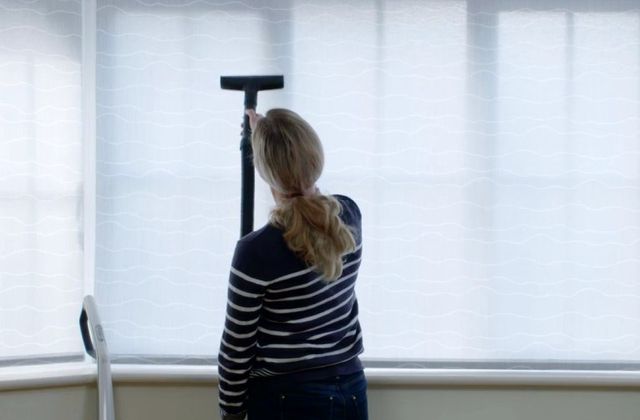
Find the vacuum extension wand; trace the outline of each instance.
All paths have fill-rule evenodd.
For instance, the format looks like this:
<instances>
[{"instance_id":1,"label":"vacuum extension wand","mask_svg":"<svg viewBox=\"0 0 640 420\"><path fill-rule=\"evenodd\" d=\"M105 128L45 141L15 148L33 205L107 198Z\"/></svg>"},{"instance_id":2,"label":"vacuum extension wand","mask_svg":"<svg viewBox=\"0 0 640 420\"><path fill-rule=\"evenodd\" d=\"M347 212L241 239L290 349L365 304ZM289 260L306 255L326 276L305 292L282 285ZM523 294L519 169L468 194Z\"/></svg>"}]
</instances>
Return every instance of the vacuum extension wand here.
<instances>
[{"instance_id":1,"label":"vacuum extension wand","mask_svg":"<svg viewBox=\"0 0 640 420\"><path fill-rule=\"evenodd\" d=\"M254 169L252 159L251 132L249 118L245 111L243 118L243 125L242 136L240 145L241 155L241 171L242 175L241 204L241 237L253 231L254 201L254 192L255 186ZM274 75L270 76L221 76L220 83L222 89L231 90L240 90L244 91L244 110L251 109L255 109L257 104L257 93L261 90L267 90L280 89L284 87L284 79L282 75Z\"/></svg>"}]
</instances>

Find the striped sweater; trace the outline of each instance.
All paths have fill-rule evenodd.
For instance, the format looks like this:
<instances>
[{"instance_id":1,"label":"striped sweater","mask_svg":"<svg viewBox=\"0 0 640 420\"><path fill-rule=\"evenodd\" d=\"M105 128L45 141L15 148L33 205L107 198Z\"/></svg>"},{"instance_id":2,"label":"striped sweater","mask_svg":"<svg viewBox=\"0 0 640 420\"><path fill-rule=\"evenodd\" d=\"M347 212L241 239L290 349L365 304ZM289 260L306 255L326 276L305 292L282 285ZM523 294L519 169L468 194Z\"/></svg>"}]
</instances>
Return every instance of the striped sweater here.
<instances>
[{"instance_id":1,"label":"striped sweater","mask_svg":"<svg viewBox=\"0 0 640 420\"><path fill-rule=\"evenodd\" d=\"M358 307L354 289L361 258L361 214L355 202L345 196L335 195L342 207L340 218L353 229L357 250L344 257L344 268L341 277L334 282L328 282L312 267L307 267L286 245L281 230L269 224L245 236L238 241L232 263L228 291L225 325L218 356L219 388L219 402L224 413L239 413L244 411L249 378L289 374L334 366L356 358L363 350L361 329L358 320Z\"/></svg>"}]
</instances>

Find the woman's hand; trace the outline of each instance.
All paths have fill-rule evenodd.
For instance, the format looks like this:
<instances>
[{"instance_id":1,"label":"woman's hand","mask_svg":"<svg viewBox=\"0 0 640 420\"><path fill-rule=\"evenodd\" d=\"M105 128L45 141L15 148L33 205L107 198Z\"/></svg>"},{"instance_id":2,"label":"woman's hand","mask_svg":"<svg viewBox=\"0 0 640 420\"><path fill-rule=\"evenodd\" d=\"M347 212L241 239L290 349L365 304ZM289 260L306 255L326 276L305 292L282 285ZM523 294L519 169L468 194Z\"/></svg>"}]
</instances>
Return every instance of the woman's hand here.
<instances>
[{"instance_id":1,"label":"woman's hand","mask_svg":"<svg viewBox=\"0 0 640 420\"><path fill-rule=\"evenodd\" d=\"M250 125L250 129L253 131L258 121L259 120L265 116L261 114L256 113L254 109L248 109L244 112L249 116Z\"/></svg>"}]
</instances>

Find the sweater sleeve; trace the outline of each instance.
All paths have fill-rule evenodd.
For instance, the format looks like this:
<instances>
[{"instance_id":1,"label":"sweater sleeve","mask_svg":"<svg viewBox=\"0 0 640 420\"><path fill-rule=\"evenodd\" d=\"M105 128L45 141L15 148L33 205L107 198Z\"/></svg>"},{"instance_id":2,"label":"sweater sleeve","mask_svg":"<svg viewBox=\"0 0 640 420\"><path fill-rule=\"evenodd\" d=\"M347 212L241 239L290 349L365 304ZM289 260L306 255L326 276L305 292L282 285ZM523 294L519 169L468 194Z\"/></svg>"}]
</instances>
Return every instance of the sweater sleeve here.
<instances>
[{"instance_id":1,"label":"sweater sleeve","mask_svg":"<svg viewBox=\"0 0 640 420\"><path fill-rule=\"evenodd\" d=\"M264 294L267 282L254 277L260 266L259 261L252 249L251 242L241 240L237 243L230 272L225 322L218 357L219 391L219 401L222 414L240 414L246 410L245 403L246 399L248 378L254 361L257 342L256 336Z\"/></svg>"},{"instance_id":2,"label":"sweater sleeve","mask_svg":"<svg viewBox=\"0 0 640 420\"><path fill-rule=\"evenodd\" d=\"M342 195L335 195L336 198L340 203L342 207L341 217L346 224L351 227L356 245L360 244L362 241L362 232L361 221L362 217L360 209L354 200L349 197Z\"/></svg>"}]
</instances>

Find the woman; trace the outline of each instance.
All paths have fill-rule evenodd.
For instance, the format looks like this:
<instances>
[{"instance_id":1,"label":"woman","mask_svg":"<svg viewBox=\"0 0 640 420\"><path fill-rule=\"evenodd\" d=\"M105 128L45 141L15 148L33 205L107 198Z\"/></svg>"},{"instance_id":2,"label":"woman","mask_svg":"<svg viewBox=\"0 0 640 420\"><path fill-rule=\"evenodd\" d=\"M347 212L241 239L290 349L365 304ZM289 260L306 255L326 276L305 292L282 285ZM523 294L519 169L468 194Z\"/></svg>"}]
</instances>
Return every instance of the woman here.
<instances>
[{"instance_id":1,"label":"woman","mask_svg":"<svg viewBox=\"0 0 640 420\"><path fill-rule=\"evenodd\" d=\"M249 420L288 419L367 419L366 382L358 355L364 351L354 288L361 257L361 216L357 205L346 196L322 196L315 184L323 171L324 157L320 140L310 125L293 111L273 108L264 117L249 109L255 168L269 185L276 204L268 224L240 239L236 247L231 269L225 325L218 358L220 408L223 419L243 419L247 414Z\"/></svg>"}]
</instances>

